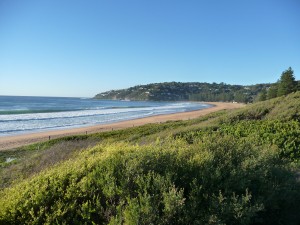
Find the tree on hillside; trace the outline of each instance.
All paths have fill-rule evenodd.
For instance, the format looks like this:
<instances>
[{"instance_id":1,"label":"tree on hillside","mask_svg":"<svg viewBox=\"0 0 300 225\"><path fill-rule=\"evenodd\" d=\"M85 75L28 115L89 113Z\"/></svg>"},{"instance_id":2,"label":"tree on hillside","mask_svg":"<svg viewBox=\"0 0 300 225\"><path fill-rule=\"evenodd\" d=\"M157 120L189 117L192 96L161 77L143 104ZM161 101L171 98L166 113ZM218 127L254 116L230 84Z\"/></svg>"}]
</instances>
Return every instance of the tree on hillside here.
<instances>
[{"instance_id":1,"label":"tree on hillside","mask_svg":"<svg viewBox=\"0 0 300 225\"><path fill-rule=\"evenodd\" d=\"M267 93L266 89L264 89L258 94L257 99L257 101L263 101L267 100Z\"/></svg>"},{"instance_id":2,"label":"tree on hillside","mask_svg":"<svg viewBox=\"0 0 300 225\"><path fill-rule=\"evenodd\" d=\"M278 90L277 94L278 98L280 96L286 95L293 92L297 90L297 82L295 81L294 72L290 66L288 69L289 70L284 71L281 76L280 79L278 86Z\"/></svg>"},{"instance_id":3,"label":"tree on hillside","mask_svg":"<svg viewBox=\"0 0 300 225\"><path fill-rule=\"evenodd\" d=\"M267 93L267 99L277 98L275 97L277 97L278 89L278 84L273 84L269 89Z\"/></svg>"},{"instance_id":4,"label":"tree on hillside","mask_svg":"<svg viewBox=\"0 0 300 225\"><path fill-rule=\"evenodd\" d=\"M247 96L242 92L244 91L237 91L236 93L235 91L234 99L236 102L240 102L247 103L248 101Z\"/></svg>"}]
</instances>

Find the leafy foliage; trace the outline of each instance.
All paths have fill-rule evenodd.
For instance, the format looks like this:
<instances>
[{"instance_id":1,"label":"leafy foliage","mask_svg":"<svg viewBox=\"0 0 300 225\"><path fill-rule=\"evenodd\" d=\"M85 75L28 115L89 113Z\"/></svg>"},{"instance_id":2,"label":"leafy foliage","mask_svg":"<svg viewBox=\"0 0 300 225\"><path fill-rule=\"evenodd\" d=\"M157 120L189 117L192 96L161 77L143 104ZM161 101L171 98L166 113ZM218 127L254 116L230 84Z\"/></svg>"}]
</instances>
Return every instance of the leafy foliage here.
<instances>
[{"instance_id":1,"label":"leafy foliage","mask_svg":"<svg viewBox=\"0 0 300 225\"><path fill-rule=\"evenodd\" d=\"M3 192L1 200L2 207L0 215L0 221L6 224L45 223L88 224L115 223L136 224L213 224L217 222L225 224L251 224L255 221L263 221L263 224L276 224L278 220L286 219L291 212L290 205L298 205L299 196L295 195L294 191L299 187L279 156L276 148L265 150L266 148L256 147L240 142L229 136L222 137L216 134L202 142L188 145L183 141L170 139L162 143L158 143L146 146L134 146L126 144L118 144L100 145L82 153L78 159L66 162L33 178ZM268 216L274 214L273 218Z\"/></svg>"},{"instance_id":2,"label":"leafy foliage","mask_svg":"<svg viewBox=\"0 0 300 225\"><path fill-rule=\"evenodd\" d=\"M281 76L280 79L278 88L278 92L277 96L287 95L288 94L293 92L297 90L297 83L295 80L294 73L291 67L289 67L288 70L284 71Z\"/></svg>"},{"instance_id":3,"label":"leafy foliage","mask_svg":"<svg viewBox=\"0 0 300 225\"><path fill-rule=\"evenodd\" d=\"M266 99L270 99L282 96L284 96L297 91L300 91L300 81L296 81L295 79L294 72L290 66L288 69L283 72L282 73L279 80L278 79L277 83L271 85L268 89L268 92L266 89L262 89L255 99L258 101L265 101Z\"/></svg>"},{"instance_id":4,"label":"leafy foliage","mask_svg":"<svg viewBox=\"0 0 300 225\"><path fill-rule=\"evenodd\" d=\"M275 97L277 97L278 89L278 84L273 84L269 89L267 93L267 99L277 98Z\"/></svg>"},{"instance_id":5,"label":"leafy foliage","mask_svg":"<svg viewBox=\"0 0 300 225\"><path fill-rule=\"evenodd\" d=\"M294 76L294 72L290 66L289 68L282 73L280 78L277 83L273 84L269 87L268 91L265 90L267 89L262 89L258 95L257 98L258 101L265 101L266 99L270 99L286 95L296 91L300 91L299 81L296 81Z\"/></svg>"}]
</instances>

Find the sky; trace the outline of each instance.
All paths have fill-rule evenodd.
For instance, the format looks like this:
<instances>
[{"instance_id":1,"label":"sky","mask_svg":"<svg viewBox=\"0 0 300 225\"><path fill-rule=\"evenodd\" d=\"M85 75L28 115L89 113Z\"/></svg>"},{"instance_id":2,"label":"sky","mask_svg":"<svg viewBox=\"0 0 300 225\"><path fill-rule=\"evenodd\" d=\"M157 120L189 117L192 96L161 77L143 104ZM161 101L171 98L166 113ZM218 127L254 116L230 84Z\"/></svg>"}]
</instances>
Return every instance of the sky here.
<instances>
[{"instance_id":1,"label":"sky","mask_svg":"<svg viewBox=\"0 0 300 225\"><path fill-rule=\"evenodd\" d=\"M181 82L210 82L248 85L260 83L272 83L277 81L284 70L292 67L296 79L300 80L300 0L294 0L180 0L103 0L0 0L0 95L40 96L92 97L98 93L114 89L121 89L143 84L174 81Z\"/></svg>"}]
</instances>

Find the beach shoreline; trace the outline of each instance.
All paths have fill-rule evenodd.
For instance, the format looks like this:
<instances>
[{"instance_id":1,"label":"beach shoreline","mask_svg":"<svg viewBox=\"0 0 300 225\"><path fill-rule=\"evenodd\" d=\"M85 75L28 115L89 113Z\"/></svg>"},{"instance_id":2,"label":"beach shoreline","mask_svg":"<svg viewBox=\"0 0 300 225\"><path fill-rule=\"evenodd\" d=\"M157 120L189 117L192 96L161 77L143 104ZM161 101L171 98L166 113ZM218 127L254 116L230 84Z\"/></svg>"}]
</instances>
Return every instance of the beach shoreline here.
<instances>
[{"instance_id":1,"label":"beach shoreline","mask_svg":"<svg viewBox=\"0 0 300 225\"><path fill-rule=\"evenodd\" d=\"M236 103L210 102L205 102L203 103L213 105L213 107L193 111L177 113L159 115L136 119L107 124L102 124L89 126L85 127L75 128L56 130L45 131L33 133L15 135L13 136L6 136L0 137L0 150L7 150L12 149L31 144L57 138L74 135L87 134L123 129L135 126L139 126L152 123L160 123L168 121L183 120L194 119L207 114L225 109L231 109L240 108L244 106L244 104Z\"/></svg>"}]
</instances>

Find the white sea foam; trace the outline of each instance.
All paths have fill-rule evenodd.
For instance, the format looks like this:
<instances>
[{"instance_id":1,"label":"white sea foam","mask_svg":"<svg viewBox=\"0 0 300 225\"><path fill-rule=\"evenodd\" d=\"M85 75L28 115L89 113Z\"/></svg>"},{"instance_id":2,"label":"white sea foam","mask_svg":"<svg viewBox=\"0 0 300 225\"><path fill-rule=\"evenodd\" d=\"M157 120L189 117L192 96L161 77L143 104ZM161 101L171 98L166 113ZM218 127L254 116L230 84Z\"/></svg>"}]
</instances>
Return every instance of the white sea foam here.
<instances>
[{"instance_id":1,"label":"white sea foam","mask_svg":"<svg viewBox=\"0 0 300 225\"><path fill-rule=\"evenodd\" d=\"M20 114L4 115L0 115L0 122L3 121L13 121L34 120L51 119L60 118L64 118L83 117L90 116L103 115L121 113L129 112L148 111L166 112L172 109L172 110L176 109L179 110L187 107L190 103L176 103L168 105L164 106L154 107L130 108L126 108L102 109L87 110L73 111L62 112L40 113L36 113Z\"/></svg>"},{"instance_id":2,"label":"white sea foam","mask_svg":"<svg viewBox=\"0 0 300 225\"><path fill-rule=\"evenodd\" d=\"M16 133L34 132L43 130L85 126L97 124L104 124L126 120L128 120L156 115L165 114L188 111L198 109L210 107L210 105L187 102L178 102L176 103L162 103L152 104L152 106L145 107L146 103L141 107L137 107L135 104L133 107L124 105L120 107L108 106L93 106L93 109L89 109L73 111L39 113L20 114L0 115L0 136L18 134Z\"/></svg>"}]
</instances>

